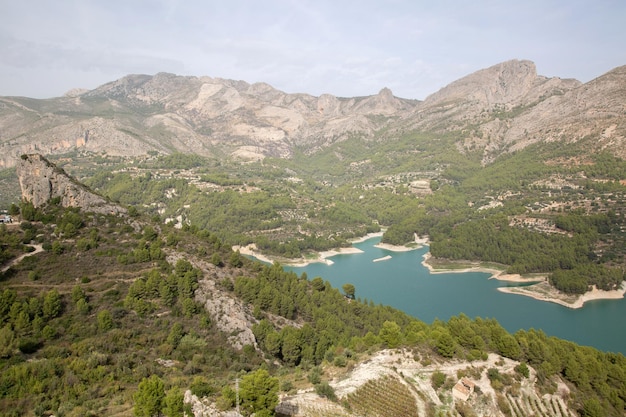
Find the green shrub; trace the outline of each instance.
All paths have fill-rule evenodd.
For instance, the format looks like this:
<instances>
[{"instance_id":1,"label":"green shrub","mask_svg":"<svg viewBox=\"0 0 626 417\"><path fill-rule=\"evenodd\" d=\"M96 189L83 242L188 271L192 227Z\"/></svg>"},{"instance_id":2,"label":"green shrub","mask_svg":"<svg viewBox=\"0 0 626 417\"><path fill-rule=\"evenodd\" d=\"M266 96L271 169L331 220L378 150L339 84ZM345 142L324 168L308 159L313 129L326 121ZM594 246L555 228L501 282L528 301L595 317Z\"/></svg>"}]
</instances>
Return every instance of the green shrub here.
<instances>
[{"instance_id":1,"label":"green shrub","mask_svg":"<svg viewBox=\"0 0 626 417\"><path fill-rule=\"evenodd\" d=\"M193 395L195 395L200 398L207 397L217 392L216 387L211 384L207 379L201 376L195 376L190 386L190 389Z\"/></svg>"},{"instance_id":2,"label":"green shrub","mask_svg":"<svg viewBox=\"0 0 626 417\"><path fill-rule=\"evenodd\" d=\"M317 394L321 397L323 397L335 402L337 401L337 398L334 389L328 384L329 383L325 381L315 385L315 390Z\"/></svg>"},{"instance_id":3,"label":"green shrub","mask_svg":"<svg viewBox=\"0 0 626 417\"><path fill-rule=\"evenodd\" d=\"M515 367L515 371L526 378L528 378L530 373L529 370L528 365L527 367L526 363L521 363Z\"/></svg>"},{"instance_id":4,"label":"green shrub","mask_svg":"<svg viewBox=\"0 0 626 417\"><path fill-rule=\"evenodd\" d=\"M281 391L286 392L287 392L291 391L294 387L292 382L287 380L281 383Z\"/></svg>"},{"instance_id":5,"label":"green shrub","mask_svg":"<svg viewBox=\"0 0 626 417\"><path fill-rule=\"evenodd\" d=\"M446 380L446 376L443 372L439 371L436 371L432 374L431 379L431 384L434 389L437 390L443 386Z\"/></svg>"}]
</instances>

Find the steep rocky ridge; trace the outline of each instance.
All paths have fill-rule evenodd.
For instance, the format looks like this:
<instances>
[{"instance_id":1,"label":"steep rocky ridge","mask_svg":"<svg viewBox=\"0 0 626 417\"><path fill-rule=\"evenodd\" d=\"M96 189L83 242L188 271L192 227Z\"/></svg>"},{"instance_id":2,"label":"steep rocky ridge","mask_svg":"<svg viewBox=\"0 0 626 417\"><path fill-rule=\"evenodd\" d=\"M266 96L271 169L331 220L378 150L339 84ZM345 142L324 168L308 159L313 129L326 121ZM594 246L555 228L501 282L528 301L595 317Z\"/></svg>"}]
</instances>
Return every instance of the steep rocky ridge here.
<instances>
[{"instance_id":1,"label":"steep rocky ridge","mask_svg":"<svg viewBox=\"0 0 626 417\"><path fill-rule=\"evenodd\" d=\"M126 214L127 210L119 205L113 204L93 192L42 156L37 154L29 154L21 157L16 169L22 192L23 199L30 202L36 207L41 207L57 196L60 200L60 204L65 207L76 207L87 212L122 215ZM220 278L219 269L210 263L187 254L174 251L168 251L168 260L172 265L182 258L188 259L196 267L203 271L205 276L196 292L196 300L203 305L215 321L218 328L224 332L231 335L228 339L234 347L239 349L248 344L256 347L256 342L251 329L256 321L247 307L243 302L215 285Z\"/></svg>"},{"instance_id":2,"label":"steep rocky ridge","mask_svg":"<svg viewBox=\"0 0 626 417\"><path fill-rule=\"evenodd\" d=\"M502 138L504 144L511 145L511 149L519 149L523 144L541 141L576 141L586 137L594 137L598 149L607 149L622 158L626 157L626 127L624 120L626 113L626 65L615 69L577 88L564 92L562 96L551 96L511 121L511 125Z\"/></svg>"},{"instance_id":3,"label":"steep rocky ridge","mask_svg":"<svg viewBox=\"0 0 626 417\"><path fill-rule=\"evenodd\" d=\"M65 207L78 207L84 210L104 214L126 214L126 209L118 205L110 203L104 198L91 191L87 187L73 179L42 156L37 154L29 154L21 157L16 169L23 199L32 203L34 207L39 207L58 197L61 205Z\"/></svg>"},{"instance_id":4,"label":"steep rocky ridge","mask_svg":"<svg viewBox=\"0 0 626 417\"><path fill-rule=\"evenodd\" d=\"M131 75L82 94L48 100L33 100L21 98L5 98L0 100L0 147L5 155L0 161L1 166L10 167L21 153L37 151L48 154L57 154L77 149L114 155L132 156L154 151L169 153L174 151L204 155L224 155L256 160L266 156L289 157L295 145L309 144L312 138L322 144L334 141L356 132L367 136L384 126L388 118L415 108L417 101L400 99L393 96L390 90L384 89L376 96L345 99L326 94L319 97L302 94L286 94L264 83L250 84L244 82L206 77L183 77L162 73L154 76Z\"/></svg>"},{"instance_id":5,"label":"steep rocky ridge","mask_svg":"<svg viewBox=\"0 0 626 417\"><path fill-rule=\"evenodd\" d=\"M585 84L573 79L549 78L537 75L534 62L513 60L474 73L452 83L430 96L414 110L413 114L404 121L404 128L444 132L463 131L462 149L483 149L484 162L489 162L503 152L513 151L541 141L576 141L586 137L597 137L596 150L607 149L617 155L624 157L624 126L626 87L626 71L623 67L617 68Z\"/></svg>"},{"instance_id":6,"label":"steep rocky ridge","mask_svg":"<svg viewBox=\"0 0 626 417\"><path fill-rule=\"evenodd\" d=\"M290 157L296 150L312 153L338 141L357 136L366 139L394 140L408 130L460 133L459 149L482 151L485 164L502 154L542 141L573 141L593 137L596 150L607 149L617 155L625 156L624 129L626 86L626 68L617 68L583 85L577 80L538 76L534 62L522 60L510 60L476 72L451 83L422 101L396 98L389 89L383 88L376 96L341 98L330 95L286 94L266 84L207 77L192 77L161 73L154 75L130 75L86 92L77 90L63 97L45 100L11 97L0 98L0 167L13 167L21 154L34 152L50 155L81 151L121 156L144 155L149 152L171 153L176 152L249 160L267 157Z\"/></svg>"}]
</instances>

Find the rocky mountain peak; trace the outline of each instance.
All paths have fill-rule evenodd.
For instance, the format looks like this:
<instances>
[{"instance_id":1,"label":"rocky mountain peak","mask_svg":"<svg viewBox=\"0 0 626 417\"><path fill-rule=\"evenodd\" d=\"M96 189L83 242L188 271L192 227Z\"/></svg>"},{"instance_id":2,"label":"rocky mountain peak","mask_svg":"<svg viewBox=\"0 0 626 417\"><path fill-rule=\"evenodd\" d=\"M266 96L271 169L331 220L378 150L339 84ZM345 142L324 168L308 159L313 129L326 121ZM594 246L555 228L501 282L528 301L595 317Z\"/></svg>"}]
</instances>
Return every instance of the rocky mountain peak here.
<instances>
[{"instance_id":1,"label":"rocky mountain peak","mask_svg":"<svg viewBox=\"0 0 626 417\"><path fill-rule=\"evenodd\" d=\"M460 99L479 102L489 106L502 103L517 103L533 88L539 78L544 81L546 77L538 77L535 64L527 60L510 60L475 72L452 83L433 94L425 100L426 105L445 101L454 101Z\"/></svg>"},{"instance_id":2,"label":"rocky mountain peak","mask_svg":"<svg viewBox=\"0 0 626 417\"><path fill-rule=\"evenodd\" d=\"M86 94L95 97L99 96L114 97L125 96L130 94L134 94L137 88L143 85L153 77L147 75L131 74L120 79L105 84Z\"/></svg>"},{"instance_id":3,"label":"rocky mountain peak","mask_svg":"<svg viewBox=\"0 0 626 417\"><path fill-rule=\"evenodd\" d=\"M392 91L389 88L385 87L383 89L382 88L378 94L378 96L382 99L383 99L387 101L394 99Z\"/></svg>"},{"instance_id":4,"label":"rocky mountain peak","mask_svg":"<svg viewBox=\"0 0 626 417\"><path fill-rule=\"evenodd\" d=\"M81 88L74 88L69 90L62 96L66 97L71 98L77 97L88 92L89 90Z\"/></svg>"},{"instance_id":5,"label":"rocky mountain peak","mask_svg":"<svg viewBox=\"0 0 626 417\"><path fill-rule=\"evenodd\" d=\"M23 199L32 203L36 208L44 205L56 198L60 198L60 204L64 207L79 207L84 210L104 214L126 214L126 209L111 203L101 196L96 194L70 176L58 167L39 154L28 154L21 157L16 169Z\"/></svg>"},{"instance_id":6,"label":"rocky mountain peak","mask_svg":"<svg viewBox=\"0 0 626 417\"><path fill-rule=\"evenodd\" d=\"M317 109L321 114L332 115L338 115L340 112L340 101L334 96L330 94L322 94L317 100Z\"/></svg>"},{"instance_id":7,"label":"rocky mountain peak","mask_svg":"<svg viewBox=\"0 0 626 417\"><path fill-rule=\"evenodd\" d=\"M403 103L395 97L392 92L389 88L385 87L386 88L381 89L379 93L371 99L373 102L372 111L373 113L377 112L381 114L392 114L403 108Z\"/></svg>"}]
</instances>

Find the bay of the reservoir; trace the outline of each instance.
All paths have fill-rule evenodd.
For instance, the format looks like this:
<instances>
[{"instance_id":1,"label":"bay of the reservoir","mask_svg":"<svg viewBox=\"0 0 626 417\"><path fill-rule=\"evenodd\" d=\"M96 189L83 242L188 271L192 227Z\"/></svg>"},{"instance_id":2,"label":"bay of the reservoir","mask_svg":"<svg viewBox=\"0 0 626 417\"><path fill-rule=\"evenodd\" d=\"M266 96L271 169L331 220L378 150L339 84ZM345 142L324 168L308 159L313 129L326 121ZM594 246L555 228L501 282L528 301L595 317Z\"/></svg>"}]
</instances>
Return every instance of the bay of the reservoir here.
<instances>
[{"instance_id":1,"label":"bay of the reservoir","mask_svg":"<svg viewBox=\"0 0 626 417\"><path fill-rule=\"evenodd\" d=\"M599 300L587 302L583 308L572 309L553 303L537 300L524 296L499 292L498 287L516 285L489 278L490 274L481 272L443 273L432 274L421 263L428 247L406 252L393 252L374 246L381 240L377 237L353 245L363 253L332 256L333 264L313 263L303 267L284 267L299 274L305 271L309 279L319 276L339 290L346 282L356 286L356 297L397 308L427 323L431 323L436 319L446 321L451 317L463 313L469 317L494 318L511 333L521 329L541 329L547 334L606 351L626 353L626 299L614 300ZM383 261L373 262L386 257Z\"/></svg>"}]
</instances>

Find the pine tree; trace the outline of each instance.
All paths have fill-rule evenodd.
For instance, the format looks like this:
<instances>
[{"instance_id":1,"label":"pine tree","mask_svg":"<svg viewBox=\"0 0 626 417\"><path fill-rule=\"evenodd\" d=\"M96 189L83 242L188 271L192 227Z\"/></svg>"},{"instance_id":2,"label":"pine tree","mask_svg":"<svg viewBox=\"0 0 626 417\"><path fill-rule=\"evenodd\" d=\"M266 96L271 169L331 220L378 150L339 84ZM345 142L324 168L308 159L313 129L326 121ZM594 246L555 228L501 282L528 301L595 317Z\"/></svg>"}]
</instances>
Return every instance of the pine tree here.
<instances>
[{"instance_id":1,"label":"pine tree","mask_svg":"<svg viewBox=\"0 0 626 417\"><path fill-rule=\"evenodd\" d=\"M259 369L243 377L240 384L240 393L242 404L242 411L248 415L254 413L258 416L262 415L266 415L270 416L274 414L274 410L278 402L278 395L279 383L277 378L270 376L267 370L263 369Z\"/></svg>"},{"instance_id":2,"label":"pine tree","mask_svg":"<svg viewBox=\"0 0 626 417\"><path fill-rule=\"evenodd\" d=\"M43 305L43 313L45 318L49 319L57 317L60 313L62 308L61 298L59 293L56 289L52 289L45 294Z\"/></svg>"},{"instance_id":3,"label":"pine tree","mask_svg":"<svg viewBox=\"0 0 626 417\"><path fill-rule=\"evenodd\" d=\"M163 410L165 395L163 382L157 375L153 375L148 378L144 378L139 384L138 388L133 397L135 403L134 408L134 415L138 417L148 417L159 416Z\"/></svg>"},{"instance_id":4,"label":"pine tree","mask_svg":"<svg viewBox=\"0 0 626 417\"><path fill-rule=\"evenodd\" d=\"M171 388L168 392L164 399L164 406L163 413L168 417L183 417L184 413L184 395L179 388Z\"/></svg>"}]
</instances>

